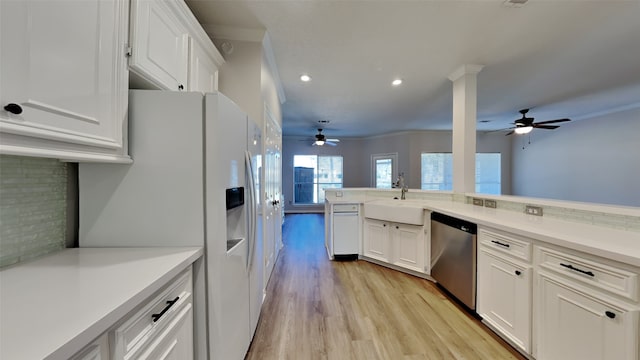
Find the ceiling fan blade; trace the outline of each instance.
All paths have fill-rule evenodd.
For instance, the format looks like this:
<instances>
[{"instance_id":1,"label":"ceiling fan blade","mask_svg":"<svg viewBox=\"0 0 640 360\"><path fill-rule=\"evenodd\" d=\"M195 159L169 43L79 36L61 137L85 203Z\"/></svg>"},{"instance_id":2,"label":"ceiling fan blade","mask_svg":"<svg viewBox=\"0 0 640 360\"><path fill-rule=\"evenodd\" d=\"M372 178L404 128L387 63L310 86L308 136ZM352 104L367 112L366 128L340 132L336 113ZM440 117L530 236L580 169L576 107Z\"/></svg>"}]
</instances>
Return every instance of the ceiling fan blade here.
<instances>
[{"instance_id":1,"label":"ceiling fan blade","mask_svg":"<svg viewBox=\"0 0 640 360\"><path fill-rule=\"evenodd\" d=\"M535 128L546 129L554 130L553 129L559 128L559 126L553 125L545 125L533 124L534 129Z\"/></svg>"},{"instance_id":2,"label":"ceiling fan blade","mask_svg":"<svg viewBox=\"0 0 640 360\"><path fill-rule=\"evenodd\" d=\"M325 144L331 146L335 146L338 144L328 141L326 141Z\"/></svg>"},{"instance_id":3,"label":"ceiling fan blade","mask_svg":"<svg viewBox=\"0 0 640 360\"><path fill-rule=\"evenodd\" d=\"M561 118L563 119L559 119L544 121L535 123L536 125L547 124L563 122L571 121L570 119L566 118Z\"/></svg>"},{"instance_id":4,"label":"ceiling fan blade","mask_svg":"<svg viewBox=\"0 0 640 360\"><path fill-rule=\"evenodd\" d=\"M340 140L338 139L326 139L326 141L336 142L340 142Z\"/></svg>"},{"instance_id":5,"label":"ceiling fan blade","mask_svg":"<svg viewBox=\"0 0 640 360\"><path fill-rule=\"evenodd\" d=\"M512 131L511 131L504 135L506 136L510 135L514 133L513 129Z\"/></svg>"}]
</instances>

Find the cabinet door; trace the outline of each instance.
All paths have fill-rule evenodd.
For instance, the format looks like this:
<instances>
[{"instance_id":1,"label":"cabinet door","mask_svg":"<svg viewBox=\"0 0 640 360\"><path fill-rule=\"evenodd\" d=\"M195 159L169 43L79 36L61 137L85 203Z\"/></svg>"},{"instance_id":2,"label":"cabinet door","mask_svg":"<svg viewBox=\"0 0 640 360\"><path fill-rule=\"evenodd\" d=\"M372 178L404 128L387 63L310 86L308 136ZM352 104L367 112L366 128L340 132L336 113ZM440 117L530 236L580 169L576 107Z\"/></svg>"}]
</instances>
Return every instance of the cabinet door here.
<instances>
[{"instance_id":1,"label":"cabinet door","mask_svg":"<svg viewBox=\"0 0 640 360\"><path fill-rule=\"evenodd\" d=\"M190 48L189 82L189 91L197 91L205 93L216 91L218 86L218 69L214 62L202 48L198 43L192 40Z\"/></svg>"},{"instance_id":2,"label":"cabinet door","mask_svg":"<svg viewBox=\"0 0 640 360\"><path fill-rule=\"evenodd\" d=\"M131 30L130 34L132 51L130 62L130 70L160 89L165 89L177 91L186 89L187 85L189 38L187 28L177 19L173 7L178 6L171 1L131 0Z\"/></svg>"},{"instance_id":3,"label":"cabinet door","mask_svg":"<svg viewBox=\"0 0 640 360\"><path fill-rule=\"evenodd\" d=\"M389 225L385 222L367 219L365 220L364 239L363 238L364 246L364 255L382 261L389 262L389 251L388 247L389 239Z\"/></svg>"},{"instance_id":4,"label":"cabinet door","mask_svg":"<svg viewBox=\"0 0 640 360\"><path fill-rule=\"evenodd\" d=\"M77 354L70 359L72 360L109 360L109 350L108 337L107 333L106 333L89 345L87 346Z\"/></svg>"},{"instance_id":5,"label":"cabinet door","mask_svg":"<svg viewBox=\"0 0 640 360\"><path fill-rule=\"evenodd\" d=\"M531 302L531 293L532 289L531 278L531 267L518 265L484 249L480 249L478 253L477 308L479 315L494 328L505 336L528 354L531 346L531 317L532 313Z\"/></svg>"},{"instance_id":6,"label":"cabinet door","mask_svg":"<svg viewBox=\"0 0 640 360\"><path fill-rule=\"evenodd\" d=\"M425 245L422 226L417 226L402 224L392 224L390 243L393 253L394 264L400 266L419 272L424 272L424 247Z\"/></svg>"},{"instance_id":7,"label":"cabinet door","mask_svg":"<svg viewBox=\"0 0 640 360\"><path fill-rule=\"evenodd\" d=\"M49 149L59 146L58 142L102 149L105 153L123 148L123 124L126 118L127 80L125 49L128 7L125 1L98 0L94 1L0 1L1 30L0 67L1 89L0 130L4 135L2 153L65 158L47 152L42 143L53 143ZM32 144L25 143L25 137L40 139ZM13 104L9 110L4 109L8 104Z\"/></svg>"},{"instance_id":8,"label":"cabinet door","mask_svg":"<svg viewBox=\"0 0 640 360\"><path fill-rule=\"evenodd\" d=\"M193 359L193 320L191 304L188 304L172 321L167 327L149 346L137 359L144 360L188 360Z\"/></svg>"},{"instance_id":9,"label":"cabinet door","mask_svg":"<svg viewBox=\"0 0 640 360\"><path fill-rule=\"evenodd\" d=\"M612 303L600 298L590 290L588 294L566 284L569 280L558 280L541 272L539 276L540 286L540 302L538 312L538 344L537 359L559 359L566 360L599 359L638 360L638 312L629 310L626 306Z\"/></svg>"}]
</instances>

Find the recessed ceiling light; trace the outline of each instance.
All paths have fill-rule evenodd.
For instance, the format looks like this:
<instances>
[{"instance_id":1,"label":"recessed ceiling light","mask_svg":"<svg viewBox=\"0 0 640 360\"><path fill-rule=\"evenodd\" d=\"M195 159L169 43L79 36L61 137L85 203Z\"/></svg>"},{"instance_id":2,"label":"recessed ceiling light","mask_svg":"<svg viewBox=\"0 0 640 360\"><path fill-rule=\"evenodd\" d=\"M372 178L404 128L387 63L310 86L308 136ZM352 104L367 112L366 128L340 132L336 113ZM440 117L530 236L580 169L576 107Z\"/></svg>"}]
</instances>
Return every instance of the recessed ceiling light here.
<instances>
[{"instance_id":1,"label":"recessed ceiling light","mask_svg":"<svg viewBox=\"0 0 640 360\"><path fill-rule=\"evenodd\" d=\"M300 76L300 80L304 82L308 82L311 81L311 77L309 75L305 74L304 74Z\"/></svg>"},{"instance_id":2,"label":"recessed ceiling light","mask_svg":"<svg viewBox=\"0 0 640 360\"><path fill-rule=\"evenodd\" d=\"M398 86L403 83L402 79L396 79L392 81L392 85L394 86Z\"/></svg>"}]
</instances>

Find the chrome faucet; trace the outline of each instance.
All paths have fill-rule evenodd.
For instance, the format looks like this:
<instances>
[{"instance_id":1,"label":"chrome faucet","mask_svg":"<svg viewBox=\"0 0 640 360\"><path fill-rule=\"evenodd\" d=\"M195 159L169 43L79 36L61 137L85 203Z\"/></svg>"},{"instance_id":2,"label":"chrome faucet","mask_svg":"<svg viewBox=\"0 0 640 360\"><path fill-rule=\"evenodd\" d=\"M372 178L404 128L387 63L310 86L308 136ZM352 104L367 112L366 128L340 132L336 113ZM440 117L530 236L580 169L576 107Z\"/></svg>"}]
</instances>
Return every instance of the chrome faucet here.
<instances>
[{"instance_id":1,"label":"chrome faucet","mask_svg":"<svg viewBox=\"0 0 640 360\"><path fill-rule=\"evenodd\" d=\"M395 184L395 186L401 188L401 200L405 200L406 198L406 194L408 191L408 186L405 185L403 173L400 173Z\"/></svg>"}]
</instances>

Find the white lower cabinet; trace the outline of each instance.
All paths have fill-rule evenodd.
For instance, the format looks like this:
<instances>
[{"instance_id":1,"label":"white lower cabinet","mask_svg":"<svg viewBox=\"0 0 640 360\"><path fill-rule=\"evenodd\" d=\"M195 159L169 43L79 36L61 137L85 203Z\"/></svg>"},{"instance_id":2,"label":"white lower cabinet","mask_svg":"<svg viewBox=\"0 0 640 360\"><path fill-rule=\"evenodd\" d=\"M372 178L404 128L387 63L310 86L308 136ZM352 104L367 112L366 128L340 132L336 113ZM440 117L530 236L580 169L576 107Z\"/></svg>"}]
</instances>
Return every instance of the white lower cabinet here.
<instances>
[{"instance_id":1,"label":"white lower cabinet","mask_svg":"<svg viewBox=\"0 0 640 360\"><path fill-rule=\"evenodd\" d=\"M481 245L478 253L477 301L477 312L490 326L504 335L511 343L527 354L531 349L531 312L532 270L530 265L519 263L489 250Z\"/></svg>"},{"instance_id":2,"label":"white lower cabinet","mask_svg":"<svg viewBox=\"0 0 640 360\"><path fill-rule=\"evenodd\" d=\"M113 351L112 359L116 360L125 359L193 359L193 344L192 283L191 272L188 271L179 276L157 295L149 300L110 333Z\"/></svg>"},{"instance_id":3,"label":"white lower cabinet","mask_svg":"<svg viewBox=\"0 0 640 360\"><path fill-rule=\"evenodd\" d=\"M419 272L424 272L425 254L425 250L424 231L422 226L403 224L396 224L392 223L390 231L390 244L393 264L402 267Z\"/></svg>"},{"instance_id":4,"label":"white lower cabinet","mask_svg":"<svg viewBox=\"0 0 640 360\"><path fill-rule=\"evenodd\" d=\"M77 354L70 359L72 360L109 360L109 351L108 334L106 333L87 346Z\"/></svg>"},{"instance_id":5,"label":"white lower cabinet","mask_svg":"<svg viewBox=\"0 0 640 360\"><path fill-rule=\"evenodd\" d=\"M171 322L162 333L158 335L156 339L149 346L137 359L171 360L193 359L193 323L192 308L190 305L182 309L182 310Z\"/></svg>"},{"instance_id":6,"label":"white lower cabinet","mask_svg":"<svg viewBox=\"0 0 640 360\"><path fill-rule=\"evenodd\" d=\"M545 272L539 272L539 305L537 309L537 334L538 338L536 358L548 360L596 359L637 360L639 356L638 321L638 311L632 306L579 286L570 280L554 276Z\"/></svg>"},{"instance_id":7,"label":"white lower cabinet","mask_svg":"<svg viewBox=\"0 0 640 360\"><path fill-rule=\"evenodd\" d=\"M364 250L364 255L371 258L385 262L390 262L389 253L389 226L387 222L375 220L367 219L365 221L363 242Z\"/></svg>"},{"instance_id":8,"label":"white lower cabinet","mask_svg":"<svg viewBox=\"0 0 640 360\"><path fill-rule=\"evenodd\" d=\"M144 301L132 312L117 322L114 326L73 356L70 360L128 360L132 359L165 360L189 360L194 358L193 309L193 285L191 268L188 268L170 282L155 295Z\"/></svg>"},{"instance_id":9,"label":"white lower cabinet","mask_svg":"<svg viewBox=\"0 0 640 360\"><path fill-rule=\"evenodd\" d=\"M373 259L381 261L418 272L425 273L426 246L423 226L395 223L370 219L366 219L363 241L364 249L364 255Z\"/></svg>"}]
</instances>

